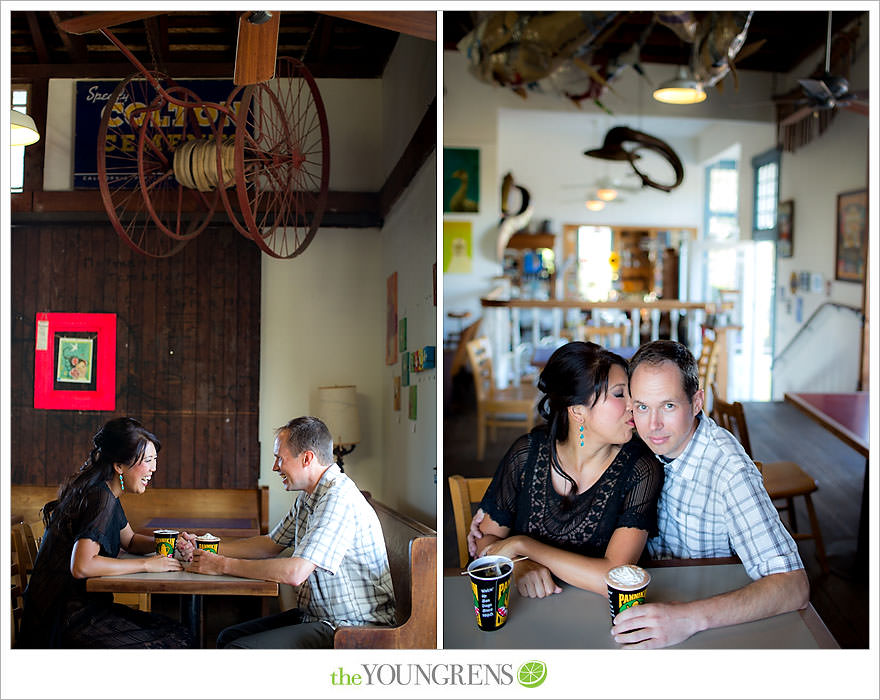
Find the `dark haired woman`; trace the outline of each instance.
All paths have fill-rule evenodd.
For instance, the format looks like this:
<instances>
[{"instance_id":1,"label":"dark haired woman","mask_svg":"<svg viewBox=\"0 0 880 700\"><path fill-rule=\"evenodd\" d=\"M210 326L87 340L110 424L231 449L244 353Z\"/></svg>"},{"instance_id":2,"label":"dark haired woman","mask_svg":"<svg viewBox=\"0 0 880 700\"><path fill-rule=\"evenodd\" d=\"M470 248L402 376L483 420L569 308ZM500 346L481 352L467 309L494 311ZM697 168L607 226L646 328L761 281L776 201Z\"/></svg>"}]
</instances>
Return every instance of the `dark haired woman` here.
<instances>
[{"instance_id":1,"label":"dark haired woman","mask_svg":"<svg viewBox=\"0 0 880 700\"><path fill-rule=\"evenodd\" d=\"M625 360L593 343L573 342L556 349L539 377L538 387L544 394L537 407L546 422L515 441L501 462L480 505L485 515L479 525L482 536L478 544L481 554L529 557L516 565L515 579L521 595L538 598L561 591L554 578L605 595L604 574L614 566L638 561L650 533L656 532L656 505L663 482L663 467L634 433Z\"/></svg>"},{"instance_id":2,"label":"dark haired woman","mask_svg":"<svg viewBox=\"0 0 880 700\"><path fill-rule=\"evenodd\" d=\"M154 552L154 538L133 533L118 499L123 492L143 493L157 467L157 453L161 447L159 440L138 422L128 417L108 421L94 437L94 447L85 463L59 490L59 498L43 507L43 517L46 529L25 596L20 646L32 647L99 648L163 648L192 646L192 638L186 630L169 619L114 603L112 594L87 592L86 579L90 577L140 572L162 572L182 569L180 562L173 558L159 555L133 558L117 558L121 548L130 553L147 554Z\"/></svg>"}]
</instances>

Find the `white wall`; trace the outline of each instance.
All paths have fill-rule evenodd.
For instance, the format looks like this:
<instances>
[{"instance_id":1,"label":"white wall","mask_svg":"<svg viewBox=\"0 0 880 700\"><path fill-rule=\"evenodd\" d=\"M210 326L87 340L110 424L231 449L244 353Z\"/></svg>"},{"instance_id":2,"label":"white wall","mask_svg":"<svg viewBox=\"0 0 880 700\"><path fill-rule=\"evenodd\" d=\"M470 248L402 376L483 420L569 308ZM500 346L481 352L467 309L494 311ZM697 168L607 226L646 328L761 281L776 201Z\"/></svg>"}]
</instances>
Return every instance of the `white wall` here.
<instances>
[{"instance_id":1,"label":"white wall","mask_svg":"<svg viewBox=\"0 0 880 700\"><path fill-rule=\"evenodd\" d=\"M382 229L320 229L306 251L293 260L262 259L261 357L259 438L261 459L259 483L270 485L270 521L278 520L291 504L292 495L282 491L272 470L274 430L292 417L316 412L317 387L327 384L356 384L363 440L345 460L346 473L378 499L430 524L436 523L436 369L419 375L418 421L407 420L408 394L402 396L401 414L391 411L392 376L400 374L400 365L384 366L386 277L397 269L399 316L408 318L409 347L436 345L436 309L433 305L432 265L436 259L436 157L430 157L389 213ZM327 114L330 137L330 188L335 191L378 191L400 157L436 93L436 44L402 35L381 80L317 80ZM44 188L63 191L72 187L73 112L75 89L74 80L51 80L50 85Z\"/></svg>"},{"instance_id":2,"label":"white wall","mask_svg":"<svg viewBox=\"0 0 880 700\"><path fill-rule=\"evenodd\" d=\"M664 105L650 98L644 82L632 71L627 72L602 99L615 115L610 117L586 100L580 108L555 95L530 93L526 100L505 89L480 82L468 72L467 59L458 51L444 51L444 146L480 149L480 212L475 214L444 214L444 220L472 221L474 254L471 273L444 275L444 302L446 311L469 310L476 318L482 314L478 298L490 291L501 268L496 259L495 245L501 212L500 192L501 178L511 170L517 183L529 189L535 209L530 229L535 230L544 219L551 219L553 232L560 233L563 223L702 227L705 161L739 139L752 146L756 133L763 133L770 144L773 132L770 104L771 78L765 74L741 72L739 90L712 91L706 103L683 107ZM625 202L607 205L602 212L589 212L583 205L583 197L597 177L622 175L630 170L628 165L587 158L582 151L600 145L606 131L620 124L666 139L680 157L686 170L683 184L668 194L651 188L621 195ZM716 128L725 135L725 144L714 151L702 140L707 130ZM645 66L655 83L670 78L668 67ZM444 334L458 326L444 318ZM743 123L732 119L766 120Z\"/></svg>"},{"instance_id":3,"label":"white wall","mask_svg":"<svg viewBox=\"0 0 880 700\"><path fill-rule=\"evenodd\" d=\"M861 308L863 291L863 284L835 280L836 228L837 194L866 188L870 156L876 157L876 144L869 149L869 121L867 117L841 109L823 135L793 153L783 153L780 165L780 200L794 200L793 254L791 258L780 258L777 265L776 354L780 353L817 308L827 300ZM868 76L867 27L863 27L858 59L850 69L850 90L867 91L870 77L876 86L876 76ZM799 291L794 297L787 289L791 272L820 273L829 284L821 293ZM793 75L808 75L824 58L824 54L814 54L793 71ZM802 322L798 321L794 313L799 296L802 300ZM859 336L855 336L840 341L859 346ZM870 216L872 230L876 231L876 217ZM779 286L786 286L785 296L779 294ZM809 390L809 387L789 387L793 389Z\"/></svg>"}]
</instances>

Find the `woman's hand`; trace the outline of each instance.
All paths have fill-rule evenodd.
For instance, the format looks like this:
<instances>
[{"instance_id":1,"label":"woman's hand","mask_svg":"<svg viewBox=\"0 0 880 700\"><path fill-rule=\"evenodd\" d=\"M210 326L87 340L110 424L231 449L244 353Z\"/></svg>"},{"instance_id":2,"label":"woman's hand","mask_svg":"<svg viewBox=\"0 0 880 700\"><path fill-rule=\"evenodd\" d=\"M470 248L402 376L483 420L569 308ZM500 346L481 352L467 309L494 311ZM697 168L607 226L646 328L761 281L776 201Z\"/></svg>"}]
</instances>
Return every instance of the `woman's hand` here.
<instances>
[{"instance_id":1,"label":"woman's hand","mask_svg":"<svg viewBox=\"0 0 880 700\"><path fill-rule=\"evenodd\" d=\"M156 555L145 557L144 562L146 572L154 573L159 572L177 571L183 569L181 562L171 557L157 554Z\"/></svg>"},{"instance_id":2,"label":"woman's hand","mask_svg":"<svg viewBox=\"0 0 880 700\"><path fill-rule=\"evenodd\" d=\"M193 559L193 552L196 548L196 535L184 532L180 532L177 537L175 549L175 558L188 562Z\"/></svg>"},{"instance_id":3,"label":"woman's hand","mask_svg":"<svg viewBox=\"0 0 880 700\"><path fill-rule=\"evenodd\" d=\"M497 540L483 549L479 556L505 556L512 559L520 554L518 548L522 539L519 535Z\"/></svg>"},{"instance_id":4,"label":"woman's hand","mask_svg":"<svg viewBox=\"0 0 880 700\"><path fill-rule=\"evenodd\" d=\"M514 579L521 597L542 598L554 594L561 593L562 589L554 581L552 574L548 568L536 562L526 560L515 563Z\"/></svg>"}]
</instances>

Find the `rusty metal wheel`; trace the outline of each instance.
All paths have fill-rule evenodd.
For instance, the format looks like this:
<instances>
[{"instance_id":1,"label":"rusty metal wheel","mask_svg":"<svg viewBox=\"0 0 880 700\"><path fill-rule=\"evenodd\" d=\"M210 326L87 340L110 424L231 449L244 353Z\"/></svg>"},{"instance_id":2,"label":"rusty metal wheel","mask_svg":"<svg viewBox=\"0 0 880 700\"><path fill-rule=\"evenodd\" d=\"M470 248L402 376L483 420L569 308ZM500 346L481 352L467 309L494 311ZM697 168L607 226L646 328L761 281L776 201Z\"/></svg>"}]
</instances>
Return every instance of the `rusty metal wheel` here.
<instances>
[{"instance_id":1,"label":"rusty metal wheel","mask_svg":"<svg viewBox=\"0 0 880 700\"><path fill-rule=\"evenodd\" d=\"M137 157L139 182L145 205L151 217L161 232L174 239L187 241L201 233L210 221L219 204L219 193L208 185L200 186L202 181L210 182L192 159L180 158L183 153L191 156L194 146L209 145L212 157L214 148L213 123L204 107L184 108L168 102L160 97L157 105L142 122L139 132ZM194 92L182 87L169 87L166 91L171 98L188 103L197 103L201 100ZM194 171L201 176L193 178Z\"/></svg>"},{"instance_id":2,"label":"rusty metal wheel","mask_svg":"<svg viewBox=\"0 0 880 700\"><path fill-rule=\"evenodd\" d=\"M191 237L172 238L164 233L153 217L146 202L141 184L141 171L155 173L161 172L168 155L159 156L157 150L144 148L141 160L138 140L146 121L152 121L155 110L164 104L164 99L141 72L122 80L112 93L102 114L97 141L97 161L98 179L101 196L111 224L127 245L137 252L153 257L167 257L180 251ZM160 73L150 73L165 90L176 87L171 79ZM157 189L151 199L158 199L160 193Z\"/></svg>"},{"instance_id":3,"label":"rusty metal wheel","mask_svg":"<svg viewBox=\"0 0 880 700\"><path fill-rule=\"evenodd\" d=\"M311 241L320 225L326 205L329 183L329 132L323 102L313 77L301 62L293 58L283 57L278 59L275 79L245 88L241 94L235 134L235 181L237 198L243 226L261 249L275 258L292 258L302 253Z\"/></svg>"}]
</instances>

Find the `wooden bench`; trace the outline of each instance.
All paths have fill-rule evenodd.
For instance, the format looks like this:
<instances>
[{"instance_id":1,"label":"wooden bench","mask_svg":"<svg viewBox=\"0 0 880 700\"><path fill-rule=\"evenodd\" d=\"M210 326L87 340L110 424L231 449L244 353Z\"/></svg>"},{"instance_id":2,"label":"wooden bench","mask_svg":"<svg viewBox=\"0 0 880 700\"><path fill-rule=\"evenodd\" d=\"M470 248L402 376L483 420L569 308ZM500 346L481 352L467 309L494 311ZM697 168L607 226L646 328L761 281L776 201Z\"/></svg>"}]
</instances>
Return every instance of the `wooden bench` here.
<instances>
[{"instance_id":1,"label":"wooden bench","mask_svg":"<svg viewBox=\"0 0 880 700\"><path fill-rule=\"evenodd\" d=\"M176 526L195 525L192 530L200 534L199 524L210 527L212 522L231 525L225 532L216 532L221 536L247 536L268 533L269 490L267 485L250 489L199 489L149 488L142 494L123 494L120 500L134 532L151 532L153 526L174 526L171 522L178 521ZM11 485L11 510L20 516L24 522L35 522L41 519L40 511L45 504L57 497L57 487L41 486Z\"/></svg>"},{"instance_id":2,"label":"wooden bench","mask_svg":"<svg viewBox=\"0 0 880 700\"><path fill-rule=\"evenodd\" d=\"M397 624L393 627L373 626L341 627L336 630L333 647L341 649L378 649L395 648L428 649L436 648L437 590L437 540L436 531L417 521L402 514L371 498L365 494L378 515L383 531L395 595ZM282 583L280 587L279 603L282 610L289 609L294 598L293 587Z\"/></svg>"}]
</instances>

